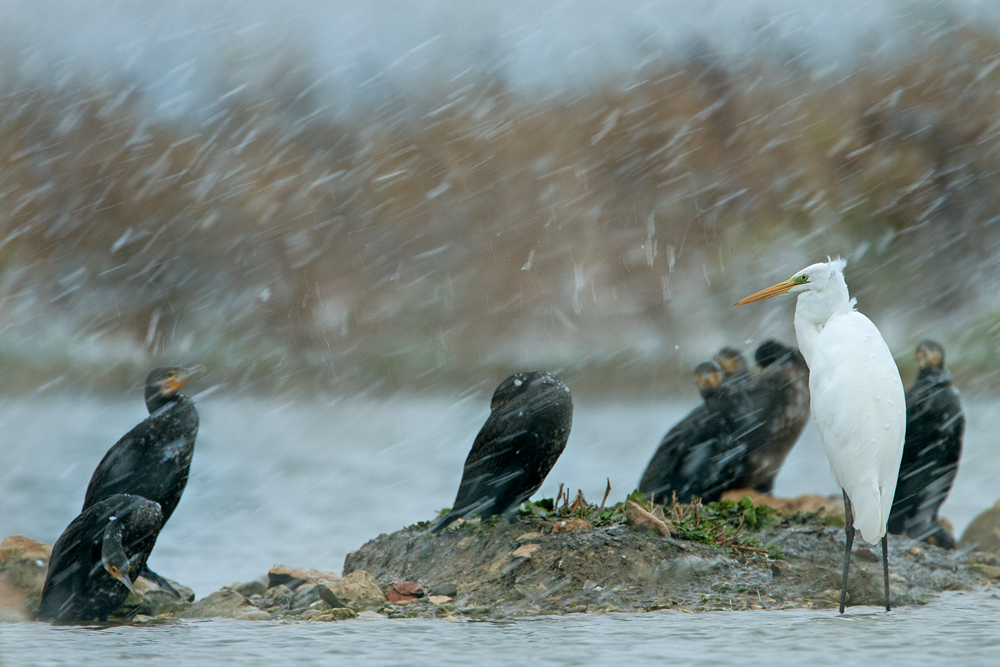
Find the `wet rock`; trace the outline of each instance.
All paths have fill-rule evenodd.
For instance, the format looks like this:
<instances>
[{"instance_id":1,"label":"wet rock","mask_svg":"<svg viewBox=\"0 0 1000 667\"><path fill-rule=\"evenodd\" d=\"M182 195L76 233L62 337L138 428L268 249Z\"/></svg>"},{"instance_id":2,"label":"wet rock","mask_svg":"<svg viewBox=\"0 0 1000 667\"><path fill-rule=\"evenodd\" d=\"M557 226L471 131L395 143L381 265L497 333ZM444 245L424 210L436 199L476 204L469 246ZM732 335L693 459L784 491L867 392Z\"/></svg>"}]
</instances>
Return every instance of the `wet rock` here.
<instances>
[{"instance_id":1,"label":"wet rock","mask_svg":"<svg viewBox=\"0 0 1000 667\"><path fill-rule=\"evenodd\" d=\"M303 583L316 583L321 580L333 580L339 578L340 574L304 568L296 568L280 564L274 566L269 570L267 588L269 589L279 585L284 585L293 590Z\"/></svg>"},{"instance_id":2,"label":"wet rock","mask_svg":"<svg viewBox=\"0 0 1000 667\"><path fill-rule=\"evenodd\" d=\"M646 510L634 502L630 501L626 503L625 512L626 519L631 526L637 530L643 531L654 530L658 531L661 535L668 536L673 533L673 526L663 515L662 506L656 506L652 512Z\"/></svg>"},{"instance_id":3,"label":"wet rock","mask_svg":"<svg viewBox=\"0 0 1000 667\"><path fill-rule=\"evenodd\" d=\"M194 592L189 588L171 580L166 580L181 594L179 598L166 590L156 583L144 577L140 576L133 581L136 593L131 593L114 615L129 617L139 614L155 617L167 613L179 612L189 607L195 598Z\"/></svg>"},{"instance_id":4,"label":"wet rock","mask_svg":"<svg viewBox=\"0 0 1000 667\"><path fill-rule=\"evenodd\" d=\"M318 584L310 583L304 583L295 589L292 594L288 607L292 610L304 609L321 600Z\"/></svg>"},{"instance_id":5,"label":"wet rock","mask_svg":"<svg viewBox=\"0 0 1000 667\"><path fill-rule=\"evenodd\" d=\"M430 591L430 595L435 596L443 596L454 597L457 595L458 591L456 584L452 582L440 584Z\"/></svg>"},{"instance_id":6,"label":"wet rock","mask_svg":"<svg viewBox=\"0 0 1000 667\"><path fill-rule=\"evenodd\" d=\"M589 522L580 518L572 518L568 519L557 519L552 522L552 533L569 532L580 530L593 530L593 525Z\"/></svg>"},{"instance_id":7,"label":"wet rock","mask_svg":"<svg viewBox=\"0 0 1000 667\"><path fill-rule=\"evenodd\" d=\"M994 506L978 515L968 526L963 533L959 544L960 548L972 547L975 551L1000 553L1000 500Z\"/></svg>"},{"instance_id":8,"label":"wet rock","mask_svg":"<svg viewBox=\"0 0 1000 667\"><path fill-rule=\"evenodd\" d=\"M722 500L732 500L737 502L745 497L751 498L755 506L764 505L772 507L786 514L805 513L814 513L822 509L827 516L839 517L843 522L845 516L842 496L824 496L816 494L808 494L792 498L782 498L759 492L753 489L737 489L724 492L722 496Z\"/></svg>"},{"instance_id":9,"label":"wet rock","mask_svg":"<svg viewBox=\"0 0 1000 667\"><path fill-rule=\"evenodd\" d=\"M423 597L425 594L424 590L417 583L409 581L399 581L387 587L384 592L386 599L391 602L396 602L410 600L414 600Z\"/></svg>"},{"instance_id":10,"label":"wet rock","mask_svg":"<svg viewBox=\"0 0 1000 667\"><path fill-rule=\"evenodd\" d=\"M0 623L13 622L20 622L29 620L30 616L25 607L27 595L23 589L0 578Z\"/></svg>"},{"instance_id":11,"label":"wet rock","mask_svg":"<svg viewBox=\"0 0 1000 667\"><path fill-rule=\"evenodd\" d=\"M341 578L331 581L320 581L317 585L321 598L332 607L347 607L355 611L360 611L379 607L387 601L375 578L367 572L362 570L356 570Z\"/></svg>"},{"instance_id":12,"label":"wet rock","mask_svg":"<svg viewBox=\"0 0 1000 667\"><path fill-rule=\"evenodd\" d=\"M271 604L268 606L277 606L286 607L290 606L293 594L293 591L284 584L280 584L276 586L268 589L264 594L263 599Z\"/></svg>"},{"instance_id":13,"label":"wet rock","mask_svg":"<svg viewBox=\"0 0 1000 667\"><path fill-rule=\"evenodd\" d=\"M269 614L260 610L249 602L244 596L227 588L223 588L196 602L177 615L182 618L231 618L243 620L250 620L270 618Z\"/></svg>"},{"instance_id":14,"label":"wet rock","mask_svg":"<svg viewBox=\"0 0 1000 667\"><path fill-rule=\"evenodd\" d=\"M530 543L526 544L522 544L510 554L514 558L530 558L532 554L540 548L540 545L536 543Z\"/></svg>"},{"instance_id":15,"label":"wet rock","mask_svg":"<svg viewBox=\"0 0 1000 667\"><path fill-rule=\"evenodd\" d=\"M10 535L0 542L0 578L24 590L27 595L36 592L40 594L46 576L48 563L52 548L49 544L36 541L22 535Z\"/></svg>"},{"instance_id":16,"label":"wet rock","mask_svg":"<svg viewBox=\"0 0 1000 667\"><path fill-rule=\"evenodd\" d=\"M248 582L235 583L229 586L230 589L239 593L245 597L249 598L255 595L263 595L268 588L269 581L269 577L260 577Z\"/></svg>"}]
</instances>

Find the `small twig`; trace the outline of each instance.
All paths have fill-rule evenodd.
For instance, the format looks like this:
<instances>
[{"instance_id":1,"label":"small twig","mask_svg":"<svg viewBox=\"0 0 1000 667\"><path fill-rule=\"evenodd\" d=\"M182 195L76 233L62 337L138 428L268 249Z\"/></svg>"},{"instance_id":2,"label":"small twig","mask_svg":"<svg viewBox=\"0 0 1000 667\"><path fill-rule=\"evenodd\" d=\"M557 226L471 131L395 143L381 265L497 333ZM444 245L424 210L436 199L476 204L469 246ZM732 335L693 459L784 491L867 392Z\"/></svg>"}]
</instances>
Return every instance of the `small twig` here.
<instances>
[{"instance_id":1,"label":"small twig","mask_svg":"<svg viewBox=\"0 0 1000 667\"><path fill-rule=\"evenodd\" d=\"M599 508L596 513L593 517L592 522L599 521L607 500L611 491L610 478L607 478L607 485L605 493Z\"/></svg>"}]
</instances>

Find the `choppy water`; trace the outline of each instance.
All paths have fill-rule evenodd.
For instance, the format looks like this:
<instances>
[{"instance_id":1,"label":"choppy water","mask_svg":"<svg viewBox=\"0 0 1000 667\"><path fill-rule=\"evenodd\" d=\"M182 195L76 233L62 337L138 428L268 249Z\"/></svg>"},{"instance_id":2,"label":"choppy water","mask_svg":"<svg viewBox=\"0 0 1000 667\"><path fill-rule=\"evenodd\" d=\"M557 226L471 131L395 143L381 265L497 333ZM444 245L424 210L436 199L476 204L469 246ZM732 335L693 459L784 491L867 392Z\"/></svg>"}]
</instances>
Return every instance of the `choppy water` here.
<instances>
[{"instance_id":1,"label":"choppy water","mask_svg":"<svg viewBox=\"0 0 1000 667\"><path fill-rule=\"evenodd\" d=\"M575 616L502 622L366 621L333 624L191 621L154 627L58 628L36 623L0 626L0 656L4 665L134 662L199 664L237 662L246 666L293 658L300 665L361 660L368 664L442 664L529 660L534 664L598 664L615 660L668 660L674 664L847 664L861 658L895 665L904 654L908 664L1000 664L1000 598L988 593L951 594L924 608L900 609L887 616L863 608L839 619L830 611ZM202 421L190 482L179 506L160 538L149 564L158 572L193 587L200 597L230 583L262 576L275 562L340 572L345 554L374 536L429 517L452 502L466 452L489 409L486 398L285 402L227 398L214 393L198 400ZM0 536L18 532L52 543L79 510L89 476L108 447L145 414L140 398L38 397L0 401ZM578 403L569 445L540 493L554 496L560 482L598 499L610 477L613 503L632 489L662 433L691 406L687 402L618 404ZM960 530L999 496L1000 458L996 456L995 425L1000 423L1000 404L967 401L968 427L965 451L954 489L942 512ZM777 495L836 492L816 434L810 425L775 485Z\"/></svg>"}]
</instances>

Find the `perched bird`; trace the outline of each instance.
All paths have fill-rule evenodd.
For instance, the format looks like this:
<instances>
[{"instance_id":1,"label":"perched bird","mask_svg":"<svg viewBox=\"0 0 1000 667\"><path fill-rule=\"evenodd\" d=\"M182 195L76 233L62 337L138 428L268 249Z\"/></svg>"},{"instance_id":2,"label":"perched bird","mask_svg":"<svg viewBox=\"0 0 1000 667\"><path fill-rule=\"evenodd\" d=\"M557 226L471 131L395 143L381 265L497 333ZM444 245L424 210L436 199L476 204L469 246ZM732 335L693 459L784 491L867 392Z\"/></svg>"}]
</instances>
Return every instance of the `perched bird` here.
<instances>
[{"instance_id":1,"label":"perched bird","mask_svg":"<svg viewBox=\"0 0 1000 667\"><path fill-rule=\"evenodd\" d=\"M491 403L491 413L475 440L465 463L462 480L451 511L434 523L429 531L437 532L460 518L477 515L485 518L505 513L512 521L514 509L536 492L564 449L571 429L573 408L570 391L560 378L549 372L529 372L511 375L496 388Z\"/></svg>"},{"instance_id":2,"label":"perched bird","mask_svg":"<svg viewBox=\"0 0 1000 667\"><path fill-rule=\"evenodd\" d=\"M73 520L56 542L52 550L39 608L35 612L35 617L42 620L69 622L104 620L121 605L134 589L132 579L141 572L163 524L163 515L157 502L133 495L115 494L90 506Z\"/></svg>"},{"instance_id":3,"label":"perched bird","mask_svg":"<svg viewBox=\"0 0 1000 667\"><path fill-rule=\"evenodd\" d=\"M190 369L175 367L155 369L147 375L145 386L145 400L149 416L133 428L108 450L91 477L86 493L83 511L115 494L133 494L156 502L161 506L164 525L176 508L187 482L199 424L198 413L192 400L177 392L194 374L204 371L204 367L200 365ZM147 569L142 574L172 592L177 592L165 579Z\"/></svg>"},{"instance_id":4,"label":"perched bird","mask_svg":"<svg viewBox=\"0 0 1000 667\"><path fill-rule=\"evenodd\" d=\"M713 360L719 365L723 372L723 381L729 383L742 383L747 381L750 377L750 373L747 361L744 355L737 349L733 347L727 346L722 348L713 356Z\"/></svg>"},{"instance_id":5,"label":"perched bird","mask_svg":"<svg viewBox=\"0 0 1000 667\"><path fill-rule=\"evenodd\" d=\"M741 440L745 433L745 418L749 411L745 403L745 394L740 387L725 381L725 373L716 361L700 363L695 370L695 380L704 402L668 431L647 466L641 478L638 489L654 500L667 501L675 494L678 502L689 502L696 497L706 502L716 501L740 474L746 446Z\"/></svg>"},{"instance_id":6,"label":"perched bird","mask_svg":"<svg viewBox=\"0 0 1000 667\"><path fill-rule=\"evenodd\" d=\"M937 512L949 493L957 471L965 425L965 418L957 389L952 384L950 373L944 366L944 348L934 341L926 340L917 345L916 356L919 369L918 377L906 395L906 435L895 495L888 524L889 532L927 541L947 549L955 549L955 538L939 522Z\"/></svg>"},{"instance_id":7,"label":"perched bird","mask_svg":"<svg viewBox=\"0 0 1000 667\"><path fill-rule=\"evenodd\" d=\"M755 353L755 360L761 371L747 382L746 391L751 412L747 441L747 449L743 475L734 483L733 488L751 488L764 493L770 493L784 461L799 437L809 417L809 369L799 351L774 340L767 340L759 345Z\"/></svg>"},{"instance_id":8,"label":"perched bird","mask_svg":"<svg viewBox=\"0 0 1000 667\"><path fill-rule=\"evenodd\" d=\"M902 454L906 419L905 397L899 373L888 347L874 324L854 308L856 301L850 298L843 272L846 262L838 259L809 266L787 280L742 299L740 305L788 293L798 294L794 322L798 345L810 371L809 385L812 413L834 477L843 491L846 519L846 543L840 609L842 614L845 607L850 557L855 531L860 531L862 539L873 544L881 540L886 609L890 609L886 526L890 513Z\"/></svg>"}]
</instances>

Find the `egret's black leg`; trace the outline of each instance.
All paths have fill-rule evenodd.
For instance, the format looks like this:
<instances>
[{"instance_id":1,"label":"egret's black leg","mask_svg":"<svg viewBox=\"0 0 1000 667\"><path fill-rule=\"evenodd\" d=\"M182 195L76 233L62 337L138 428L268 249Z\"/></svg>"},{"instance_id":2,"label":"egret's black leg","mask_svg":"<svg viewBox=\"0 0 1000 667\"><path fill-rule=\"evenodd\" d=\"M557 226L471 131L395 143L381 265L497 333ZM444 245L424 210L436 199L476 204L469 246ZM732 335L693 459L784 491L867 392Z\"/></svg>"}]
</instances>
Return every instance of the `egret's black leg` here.
<instances>
[{"instance_id":1,"label":"egret's black leg","mask_svg":"<svg viewBox=\"0 0 1000 667\"><path fill-rule=\"evenodd\" d=\"M886 612L890 611L890 605L889 582L888 578L889 574L888 567L887 534L882 537L881 545L882 545L883 566Z\"/></svg>"},{"instance_id":2,"label":"egret's black leg","mask_svg":"<svg viewBox=\"0 0 1000 667\"><path fill-rule=\"evenodd\" d=\"M842 589L840 603L840 614L844 613L846 604L847 588L850 559L855 531L853 524L853 515L851 502L844 490L843 494L845 510L845 521L846 543L842 583Z\"/></svg>"}]
</instances>

